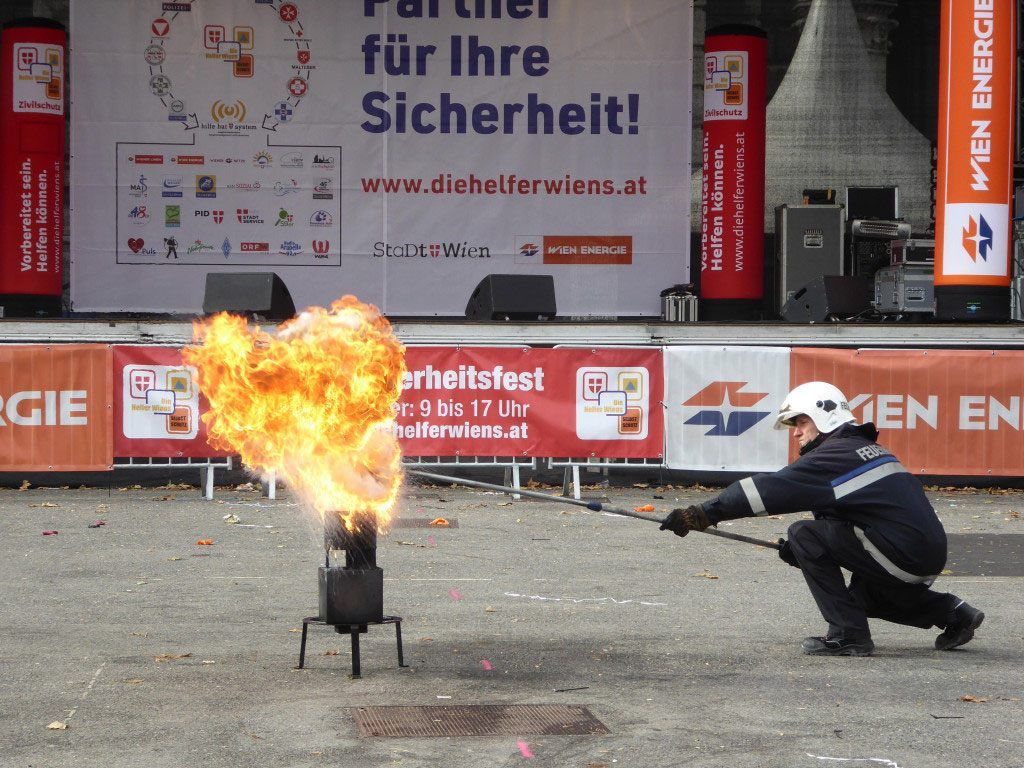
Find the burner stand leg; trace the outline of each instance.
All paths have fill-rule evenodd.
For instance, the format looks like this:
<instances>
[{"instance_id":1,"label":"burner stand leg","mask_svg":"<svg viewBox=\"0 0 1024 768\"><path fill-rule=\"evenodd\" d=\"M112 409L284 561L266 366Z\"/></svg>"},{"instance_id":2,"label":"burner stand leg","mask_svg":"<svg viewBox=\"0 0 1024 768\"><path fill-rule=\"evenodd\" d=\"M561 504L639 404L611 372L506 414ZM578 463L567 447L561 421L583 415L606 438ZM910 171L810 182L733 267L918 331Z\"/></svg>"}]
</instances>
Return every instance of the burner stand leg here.
<instances>
[{"instance_id":1,"label":"burner stand leg","mask_svg":"<svg viewBox=\"0 0 1024 768\"><path fill-rule=\"evenodd\" d=\"M304 669L304 661L306 645L308 625L308 620L303 620L300 650L298 669Z\"/></svg>"},{"instance_id":2,"label":"burner stand leg","mask_svg":"<svg viewBox=\"0 0 1024 768\"><path fill-rule=\"evenodd\" d=\"M400 668L409 666L404 663L401 630L401 619L397 619L395 622L398 663Z\"/></svg>"},{"instance_id":3,"label":"burner stand leg","mask_svg":"<svg viewBox=\"0 0 1024 768\"><path fill-rule=\"evenodd\" d=\"M359 639L359 626L353 626L350 633L351 637L352 659L352 679L358 679L361 677L360 654Z\"/></svg>"}]
</instances>

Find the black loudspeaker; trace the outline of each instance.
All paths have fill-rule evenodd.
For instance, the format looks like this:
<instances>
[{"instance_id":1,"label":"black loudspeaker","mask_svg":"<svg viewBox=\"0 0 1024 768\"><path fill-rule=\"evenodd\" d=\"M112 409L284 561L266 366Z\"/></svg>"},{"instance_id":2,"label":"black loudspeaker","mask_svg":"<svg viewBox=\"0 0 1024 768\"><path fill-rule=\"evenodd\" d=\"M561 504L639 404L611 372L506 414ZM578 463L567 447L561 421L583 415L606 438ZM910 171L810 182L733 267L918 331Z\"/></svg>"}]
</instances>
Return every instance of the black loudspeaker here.
<instances>
[{"instance_id":1,"label":"black loudspeaker","mask_svg":"<svg viewBox=\"0 0 1024 768\"><path fill-rule=\"evenodd\" d=\"M843 318L856 315L870 309L874 287L872 278L845 276L821 276L812 280L795 292L783 307L781 312L783 319L789 322L821 322L833 317Z\"/></svg>"},{"instance_id":2,"label":"black loudspeaker","mask_svg":"<svg viewBox=\"0 0 1024 768\"><path fill-rule=\"evenodd\" d=\"M292 318L295 314L295 306L286 286L276 273L207 273L203 306L205 315L224 311L269 320L283 320Z\"/></svg>"},{"instance_id":3,"label":"black loudspeaker","mask_svg":"<svg viewBox=\"0 0 1024 768\"><path fill-rule=\"evenodd\" d=\"M515 275L493 274L485 277L473 291L465 311L466 318L472 320L541 320L552 319L556 314L556 307L553 277L549 275Z\"/></svg>"}]
</instances>

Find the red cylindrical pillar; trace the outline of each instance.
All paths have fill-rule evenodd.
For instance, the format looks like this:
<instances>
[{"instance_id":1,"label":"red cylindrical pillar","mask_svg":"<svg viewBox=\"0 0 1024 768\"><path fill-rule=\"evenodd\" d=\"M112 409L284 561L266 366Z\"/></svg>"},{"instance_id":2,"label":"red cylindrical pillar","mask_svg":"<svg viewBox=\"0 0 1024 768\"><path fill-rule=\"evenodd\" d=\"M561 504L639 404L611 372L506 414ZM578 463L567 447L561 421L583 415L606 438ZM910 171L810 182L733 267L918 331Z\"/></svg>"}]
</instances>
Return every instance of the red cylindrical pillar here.
<instances>
[{"instance_id":1,"label":"red cylindrical pillar","mask_svg":"<svg viewBox=\"0 0 1024 768\"><path fill-rule=\"evenodd\" d=\"M1016 0L945 0L941 3L940 76L936 210L935 298L937 318L953 320L993 320L1009 318L1009 286L1011 278L1011 215L1013 144L1015 111Z\"/></svg>"},{"instance_id":2,"label":"red cylindrical pillar","mask_svg":"<svg viewBox=\"0 0 1024 768\"><path fill-rule=\"evenodd\" d=\"M62 291L62 264L64 189L66 50L67 35L62 24L48 19L29 18L6 23L0 36L0 303L6 315L59 314Z\"/></svg>"},{"instance_id":3,"label":"red cylindrical pillar","mask_svg":"<svg viewBox=\"0 0 1024 768\"><path fill-rule=\"evenodd\" d=\"M700 313L706 319L741 319L758 315L762 310L764 265L764 203L767 48L767 34L759 28L745 25L727 25L710 29L705 38L701 252Z\"/></svg>"}]
</instances>

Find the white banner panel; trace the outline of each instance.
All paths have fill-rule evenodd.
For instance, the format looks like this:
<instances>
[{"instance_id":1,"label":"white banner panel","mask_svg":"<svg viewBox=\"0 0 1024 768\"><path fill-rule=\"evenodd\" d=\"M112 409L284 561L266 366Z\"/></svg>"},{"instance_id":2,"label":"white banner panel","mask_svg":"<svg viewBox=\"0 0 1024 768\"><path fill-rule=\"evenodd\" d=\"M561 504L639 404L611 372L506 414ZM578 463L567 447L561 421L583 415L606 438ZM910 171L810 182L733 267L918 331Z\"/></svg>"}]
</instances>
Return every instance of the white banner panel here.
<instances>
[{"instance_id":1,"label":"white banner panel","mask_svg":"<svg viewBox=\"0 0 1024 768\"><path fill-rule=\"evenodd\" d=\"M354 293L393 315L462 315L472 290L486 274L551 274L560 316L657 315L660 289L688 278L693 3L676 0L519 0L515 2L359 0L206 0L195 2L72 0L72 303L76 311L198 311L207 272L271 270L280 273L299 308Z\"/></svg>"},{"instance_id":2,"label":"white banner panel","mask_svg":"<svg viewBox=\"0 0 1024 768\"><path fill-rule=\"evenodd\" d=\"M762 347L679 347L665 347L666 463L672 469L720 471L774 471L788 464L788 432L773 430L773 416L790 388L790 348Z\"/></svg>"}]
</instances>

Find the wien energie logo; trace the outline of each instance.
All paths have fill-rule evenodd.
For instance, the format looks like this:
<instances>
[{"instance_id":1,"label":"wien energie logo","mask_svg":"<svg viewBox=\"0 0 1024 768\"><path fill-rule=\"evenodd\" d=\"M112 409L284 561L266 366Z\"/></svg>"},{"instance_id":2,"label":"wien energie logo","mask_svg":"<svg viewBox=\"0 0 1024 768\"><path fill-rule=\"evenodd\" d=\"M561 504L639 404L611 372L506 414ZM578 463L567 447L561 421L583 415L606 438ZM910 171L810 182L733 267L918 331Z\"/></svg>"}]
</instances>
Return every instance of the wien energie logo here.
<instances>
[{"instance_id":1,"label":"wien energie logo","mask_svg":"<svg viewBox=\"0 0 1024 768\"><path fill-rule=\"evenodd\" d=\"M723 437L728 436L733 437L741 435L770 415L770 411L750 410L767 397L769 393L741 392L748 382L728 381L714 381L682 403L684 407L695 407L702 408L683 423L687 425L710 426L710 430L704 436Z\"/></svg>"},{"instance_id":2,"label":"wien energie logo","mask_svg":"<svg viewBox=\"0 0 1024 768\"><path fill-rule=\"evenodd\" d=\"M963 228L962 244L965 250L972 260L976 262L979 256L983 261L987 261L989 252L993 249L993 232L991 227L984 217L980 215L976 218L970 215L968 226Z\"/></svg>"}]
</instances>

